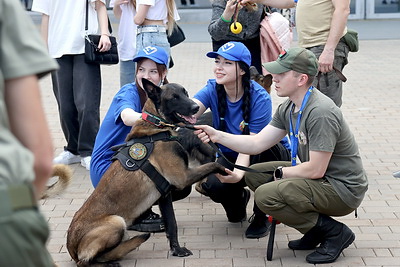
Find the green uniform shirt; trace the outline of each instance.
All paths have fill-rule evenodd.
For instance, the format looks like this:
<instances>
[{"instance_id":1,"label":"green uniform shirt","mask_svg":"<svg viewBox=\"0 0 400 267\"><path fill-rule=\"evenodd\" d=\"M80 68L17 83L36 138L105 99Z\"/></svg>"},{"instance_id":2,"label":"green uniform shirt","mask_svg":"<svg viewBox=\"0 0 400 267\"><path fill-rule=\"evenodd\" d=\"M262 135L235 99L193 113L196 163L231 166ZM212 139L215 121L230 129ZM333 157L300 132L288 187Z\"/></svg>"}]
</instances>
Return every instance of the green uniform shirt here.
<instances>
[{"instance_id":1,"label":"green uniform shirt","mask_svg":"<svg viewBox=\"0 0 400 267\"><path fill-rule=\"evenodd\" d=\"M48 56L44 43L39 34L38 30L22 8L20 1L12 0L0 0L0 167L0 184L21 183L21 181L31 181L34 179L33 164L33 157L30 151L23 147L10 131L8 118L4 98L4 84L5 80L31 75L37 75L41 76L57 68L56 62Z\"/></svg>"},{"instance_id":2,"label":"green uniform shirt","mask_svg":"<svg viewBox=\"0 0 400 267\"><path fill-rule=\"evenodd\" d=\"M368 187L368 183L366 175L364 171L357 143L346 122L340 109L336 106L332 100L314 88L301 117L299 130L298 157L302 163L309 161L309 151L321 151L333 153L324 177L329 181L342 200L351 208L357 208L363 199ZM289 119L292 103L289 99L279 106L271 122L273 126L290 132ZM294 113L292 117L293 129L295 129L298 113Z\"/></svg>"}]
</instances>

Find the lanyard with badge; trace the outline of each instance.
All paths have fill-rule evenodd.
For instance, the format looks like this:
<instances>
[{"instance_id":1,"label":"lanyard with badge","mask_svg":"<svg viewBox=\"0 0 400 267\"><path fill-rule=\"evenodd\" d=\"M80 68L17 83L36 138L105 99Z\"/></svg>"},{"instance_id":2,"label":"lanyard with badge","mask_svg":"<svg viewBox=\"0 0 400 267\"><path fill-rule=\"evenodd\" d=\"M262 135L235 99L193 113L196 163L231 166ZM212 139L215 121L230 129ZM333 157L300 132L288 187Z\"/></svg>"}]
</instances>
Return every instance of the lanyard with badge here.
<instances>
[{"instance_id":1,"label":"lanyard with badge","mask_svg":"<svg viewBox=\"0 0 400 267\"><path fill-rule=\"evenodd\" d=\"M290 137L291 147L291 158L292 166L296 165L297 152L298 144L298 135L300 124L301 119L303 111L313 90L313 86L310 86L305 95L303 99L302 104L298 113L298 114L295 131L293 131L292 117L295 106L293 103L292 106L289 117L290 129L290 134L289 132Z\"/></svg>"}]
</instances>

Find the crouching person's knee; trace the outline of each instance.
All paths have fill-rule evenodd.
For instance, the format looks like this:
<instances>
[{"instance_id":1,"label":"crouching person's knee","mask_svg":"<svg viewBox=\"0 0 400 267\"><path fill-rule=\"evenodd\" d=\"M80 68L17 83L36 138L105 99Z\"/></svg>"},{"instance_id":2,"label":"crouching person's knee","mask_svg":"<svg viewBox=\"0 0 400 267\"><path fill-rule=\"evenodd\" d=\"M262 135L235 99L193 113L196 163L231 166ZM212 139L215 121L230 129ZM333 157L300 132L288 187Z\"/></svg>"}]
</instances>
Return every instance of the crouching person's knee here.
<instances>
[{"instance_id":1,"label":"crouching person's knee","mask_svg":"<svg viewBox=\"0 0 400 267\"><path fill-rule=\"evenodd\" d=\"M270 162L264 162L251 165L250 168L258 171L260 172L246 172L244 177L245 179L246 185L253 191L254 191L260 186L269 182L273 181L273 173L275 169L279 166L286 166L288 162L276 161L272 161Z\"/></svg>"}]
</instances>

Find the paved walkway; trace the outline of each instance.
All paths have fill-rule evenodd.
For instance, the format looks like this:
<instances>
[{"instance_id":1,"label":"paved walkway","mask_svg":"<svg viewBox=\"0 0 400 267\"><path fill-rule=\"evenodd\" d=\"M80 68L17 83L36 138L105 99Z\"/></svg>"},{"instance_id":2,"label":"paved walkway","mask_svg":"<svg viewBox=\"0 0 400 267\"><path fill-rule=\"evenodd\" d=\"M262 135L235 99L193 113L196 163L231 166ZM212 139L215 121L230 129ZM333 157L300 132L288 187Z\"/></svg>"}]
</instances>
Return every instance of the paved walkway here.
<instances>
[{"instance_id":1,"label":"paved walkway","mask_svg":"<svg viewBox=\"0 0 400 267\"><path fill-rule=\"evenodd\" d=\"M400 40L361 40L360 52L349 55L350 64L343 70L349 81L344 86L344 98L342 109L359 144L365 168L369 178L370 186L364 201L358 211L358 219L352 214L338 219L351 227L356 234L356 241L346 249L336 262L327 266L399 266L400 254L400 179L392 178L392 172L400 170L399 104L400 94L400 78L398 65L400 60ZM122 266L137 267L149 266L178 267L230 267L251 266L255 267L270 266L309 266L304 259L309 252L290 251L287 247L287 241L301 236L298 232L281 224L277 226L273 260L269 263L265 257L267 237L257 240L246 239L243 234L249 223L228 223L222 207L193 190L189 197L174 204L179 230L180 242L193 252L193 256L179 258L170 256L168 243L164 233L153 234L138 250L134 251L121 261ZM75 266L66 249L66 232L73 215L93 190L89 177L89 172L78 164L71 165L74 171L73 182L64 194L58 197L41 202L41 209L45 214L51 228L51 237L48 247L55 261L60 267ZM185 42L172 49L175 65L170 71L169 80L184 85L192 95L204 85L207 79L212 77L211 68L213 61L204 56L212 45L204 42ZM48 120L53 137L55 154L61 152L65 144L58 118L57 106L52 92L50 78L47 77L41 81L42 95ZM103 86L101 113L103 117L112 98L119 88L119 66L102 66ZM272 92L274 108L283 101ZM251 215L252 199L248 208L248 215Z\"/></svg>"}]
</instances>

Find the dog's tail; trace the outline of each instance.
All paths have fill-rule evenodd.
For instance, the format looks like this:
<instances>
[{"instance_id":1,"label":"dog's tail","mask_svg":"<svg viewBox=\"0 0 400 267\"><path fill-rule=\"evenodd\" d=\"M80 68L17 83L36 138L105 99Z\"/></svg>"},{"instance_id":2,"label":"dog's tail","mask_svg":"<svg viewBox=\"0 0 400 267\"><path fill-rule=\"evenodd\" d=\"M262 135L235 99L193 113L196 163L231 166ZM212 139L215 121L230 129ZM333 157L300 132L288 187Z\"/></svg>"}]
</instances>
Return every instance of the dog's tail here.
<instances>
[{"instance_id":1,"label":"dog's tail","mask_svg":"<svg viewBox=\"0 0 400 267\"><path fill-rule=\"evenodd\" d=\"M62 192L67 188L71 181L72 175L72 170L67 165L61 164L55 164L53 167L53 172L52 177L58 176L58 180L54 183L51 185L47 187L46 191L42 194L41 199L45 199L56 195L61 193Z\"/></svg>"}]
</instances>

